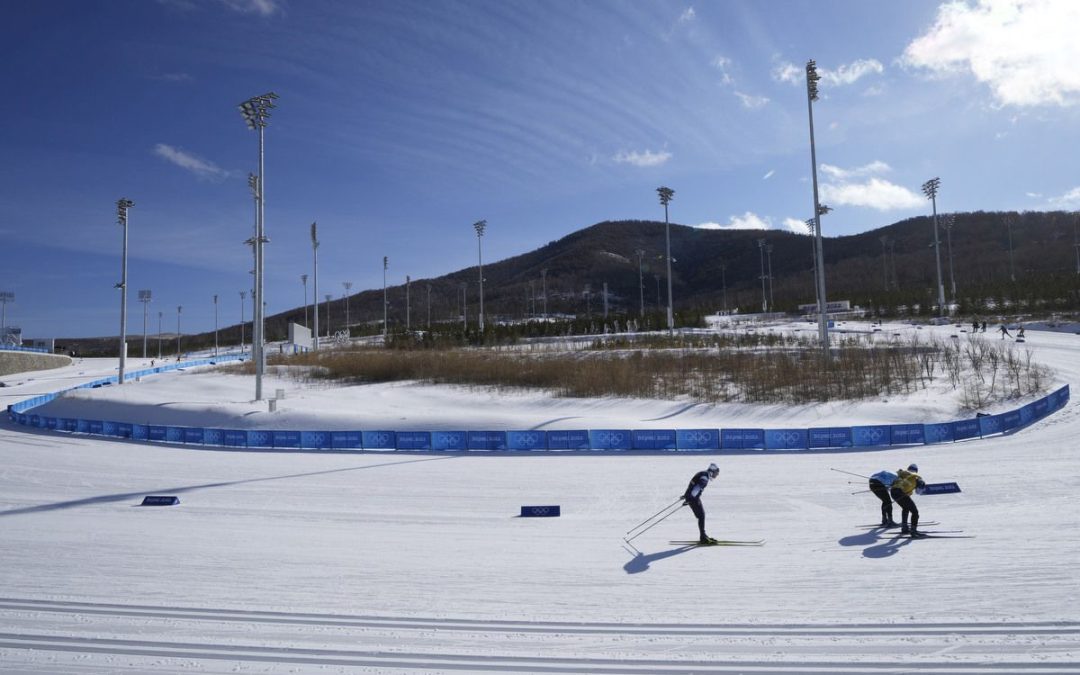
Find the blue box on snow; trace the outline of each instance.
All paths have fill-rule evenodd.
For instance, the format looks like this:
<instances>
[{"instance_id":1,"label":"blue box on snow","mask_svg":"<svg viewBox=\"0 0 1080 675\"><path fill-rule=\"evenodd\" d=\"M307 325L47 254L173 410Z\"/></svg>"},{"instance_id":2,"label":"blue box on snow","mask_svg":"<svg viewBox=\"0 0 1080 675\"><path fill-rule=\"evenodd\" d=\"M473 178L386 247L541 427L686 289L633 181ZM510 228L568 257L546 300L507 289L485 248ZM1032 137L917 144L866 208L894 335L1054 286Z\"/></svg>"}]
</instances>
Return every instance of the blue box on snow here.
<instances>
[{"instance_id":1,"label":"blue box on snow","mask_svg":"<svg viewBox=\"0 0 1080 675\"><path fill-rule=\"evenodd\" d=\"M560 505L545 505L543 506L521 506L521 510L520 517L559 517L561 513Z\"/></svg>"},{"instance_id":2,"label":"blue box on snow","mask_svg":"<svg viewBox=\"0 0 1080 675\"><path fill-rule=\"evenodd\" d=\"M956 482L948 482L942 483L926 484L920 494L925 495L956 493L962 492L959 486Z\"/></svg>"}]
</instances>

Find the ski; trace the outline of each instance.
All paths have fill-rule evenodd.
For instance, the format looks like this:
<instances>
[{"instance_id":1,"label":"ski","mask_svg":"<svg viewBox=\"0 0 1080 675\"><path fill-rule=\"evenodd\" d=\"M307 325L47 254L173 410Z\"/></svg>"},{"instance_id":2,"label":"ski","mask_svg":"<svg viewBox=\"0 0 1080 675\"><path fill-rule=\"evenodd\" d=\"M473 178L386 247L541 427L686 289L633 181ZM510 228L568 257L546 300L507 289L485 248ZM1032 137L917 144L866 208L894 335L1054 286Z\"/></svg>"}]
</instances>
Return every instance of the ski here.
<instances>
[{"instance_id":1,"label":"ski","mask_svg":"<svg viewBox=\"0 0 1080 675\"><path fill-rule=\"evenodd\" d=\"M744 541L732 540L717 540L714 542L703 544L696 540L673 540L668 543L675 545L698 546L702 547L713 546L764 546L765 540Z\"/></svg>"},{"instance_id":2,"label":"ski","mask_svg":"<svg viewBox=\"0 0 1080 675\"><path fill-rule=\"evenodd\" d=\"M912 539L946 538L975 538L975 535L949 534L922 533L921 535Z\"/></svg>"},{"instance_id":3,"label":"ski","mask_svg":"<svg viewBox=\"0 0 1080 675\"><path fill-rule=\"evenodd\" d=\"M889 526L885 526L878 524L871 525L867 524L856 526L859 527L869 529L893 529L901 527L901 523L897 523L897 524ZM928 521L921 524L932 526L940 525L942 523L935 521Z\"/></svg>"}]
</instances>

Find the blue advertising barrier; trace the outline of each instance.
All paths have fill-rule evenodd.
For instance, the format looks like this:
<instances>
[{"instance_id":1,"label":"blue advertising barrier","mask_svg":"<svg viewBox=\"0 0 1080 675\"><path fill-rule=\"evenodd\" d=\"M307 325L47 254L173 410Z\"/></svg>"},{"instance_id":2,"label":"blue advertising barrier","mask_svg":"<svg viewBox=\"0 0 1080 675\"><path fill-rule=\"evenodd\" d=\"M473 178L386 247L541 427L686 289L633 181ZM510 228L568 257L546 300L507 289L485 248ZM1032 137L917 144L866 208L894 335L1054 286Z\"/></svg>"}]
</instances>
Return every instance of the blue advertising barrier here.
<instances>
[{"instance_id":1,"label":"blue advertising barrier","mask_svg":"<svg viewBox=\"0 0 1080 675\"><path fill-rule=\"evenodd\" d=\"M718 429L679 429L677 432L677 448L681 450L719 450L720 446L720 433Z\"/></svg>"},{"instance_id":2,"label":"blue advertising barrier","mask_svg":"<svg viewBox=\"0 0 1080 675\"><path fill-rule=\"evenodd\" d=\"M500 451L508 449L507 434L503 431L469 431L467 437L467 447L469 450L490 451Z\"/></svg>"},{"instance_id":3,"label":"blue advertising barrier","mask_svg":"<svg viewBox=\"0 0 1080 675\"><path fill-rule=\"evenodd\" d=\"M586 450L590 449L590 436L588 430L559 431L557 430L547 431L548 450Z\"/></svg>"},{"instance_id":4,"label":"blue advertising barrier","mask_svg":"<svg viewBox=\"0 0 1080 675\"><path fill-rule=\"evenodd\" d=\"M589 449L600 450L618 450L620 451L632 449L632 432L629 430L593 430L589 432Z\"/></svg>"},{"instance_id":5,"label":"blue advertising barrier","mask_svg":"<svg viewBox=\"0 0 1080 675\"><path fill-rule=\"evenodd\" d=\"M7 406L8 416L15 424L48 430L164 442L239 448L445 451L644 450L707 450L752 449L787 450L946 443L1012 431L1023 427L1064 407L1071 398L1068 384L1042 398L1017 409L974 419L940 423L879 425L801 429L718 429L601 430L443 431L305 431L209 429L72 418L56 418L27 411L56 399L63 391L39 395ZM147 369L126 375L124 380L239 358L227 356ZM94 388L117 383L116 376L79 384L69 389Z\"/></svg>"},{"instance_id":6,"label":"blue advertising barrier","mask_svg":"<svg viewBox=\"0 0 1080 675\"><path fill-rule=\"evenodd\" d=\"M634 430L632 433L632 447L636 450L673 450L678 447L677 438L677 434L675 430Z\"/></svg>"},{"instance_id":7,"label":"blue advertising barrier","mask_svg":"<svg viewBox=\"0 0 1080 675\"><path fill-rule=\"evenodd\" d=\"M929 495L940 494L957 493L962 492L958 484L954 482L948 482L946 483L942 483L926 484L924 488L920 491L920 495Z\"/></svg>"},{"instance_id":8,"label":"blue advertising barrier","mask_svg":"<svg viewBox=\"0 0 1080 675\"><path fill-rule=\"evenodd\" d=\"M548 450L547 432L540 430L528 430L526 431L507 431L507 446L509 450L516 451L527 451Z\"/></svg>"},{"instance_id":9,"label":"blue advertising barrier","mask_svg":"<svg viewBox=\"0 0 1080 675\"><path fill-rule=\"evenodd\" d=\"M721 449L765 449L765 433L764 429L721 429Z\"/></svg>"},{"instance_id":10,"label":"blue advertising barrier","mask_svg":"<svg viewBox=\"0 0 1080 675\"><path fill-rule=\"evenodd\" d=\"M765 432L765 449L770 450L804 450L808 448L808 433L806 429L767 429Z\"/></svg>"},{"instance_id":11,"label":"blue advertising barrier","mask_svg":"<svg viewBox=\"0 0 1080 675\"><path fill-rule=\"evenodd\" d=\"M435 431L430 432L431 444L431 449L437 451L464 451L468 449L468 437L466 431Z\"/></svg>"}]
</instances>

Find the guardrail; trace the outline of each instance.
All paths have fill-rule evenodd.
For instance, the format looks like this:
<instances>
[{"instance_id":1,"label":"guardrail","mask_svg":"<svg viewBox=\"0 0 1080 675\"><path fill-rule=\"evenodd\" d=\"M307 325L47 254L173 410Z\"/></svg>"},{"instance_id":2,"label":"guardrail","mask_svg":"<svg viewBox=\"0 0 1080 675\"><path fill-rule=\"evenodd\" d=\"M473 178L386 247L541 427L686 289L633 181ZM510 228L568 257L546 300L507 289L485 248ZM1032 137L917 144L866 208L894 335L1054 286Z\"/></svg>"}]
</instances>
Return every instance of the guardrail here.
<instances>
[{"instance_id":1,"label":"guardrail","mask_svg":"<svg viewBox=\"0 0 1080 675\"><path fill-rule=\"evenodd\" d=\"M440 451L713 451L738 450L787 451L908 445L930 445L1007 433L1031 424L1064 407L1071 397L1068 384L1047 396L1012 411L951 422L778 429L751 428L697 429L602 429L598 430L416 431L366 430L345 431L245 430L143 424L46 416L28 412L60 396L63 391L42 395L8 406L8 417L15 423L35 428L137 440L236 448L303 450ZM125 381L179 369L242 359L241 355L229 355L218 358L192 361L133 372L125 376ZM118 378L113 376L70 388L94 388L116 384Z\"/></svg>"},{"instance_id":2,"label":"guardrail","mask_svg":"<svg viewBox=\"0 0 1080 675\"><path fill-rule=\"evenodd\" d=\"M10 345L0 345L0 351L5 351L28 352L50 354L53 352L45 348L29 347Z\"/></svg>"}]
</instances>

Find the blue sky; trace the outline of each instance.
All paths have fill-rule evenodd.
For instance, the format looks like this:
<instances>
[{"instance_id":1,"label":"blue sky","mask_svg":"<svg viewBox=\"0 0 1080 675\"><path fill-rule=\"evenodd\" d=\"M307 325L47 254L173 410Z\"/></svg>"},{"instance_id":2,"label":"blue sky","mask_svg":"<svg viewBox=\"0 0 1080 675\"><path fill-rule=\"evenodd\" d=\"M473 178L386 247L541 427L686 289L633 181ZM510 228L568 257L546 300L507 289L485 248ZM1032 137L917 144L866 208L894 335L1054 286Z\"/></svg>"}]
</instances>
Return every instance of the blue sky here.
<instances>
[{"instance_id":1,"label":"blue sky","mask_svg":"<svg viewBox=\"0 0 1080 675\"><path fill-rule=\"evenodd\" d=\"M382 258L389 255L391 283L436 276L476 263L475 220L488 220L483 256L488 262L523 253L604 219L663 219L655 187L675 188L671 221L701 227L796 228L812 211L804 64L813 57L823 77L814 110L822 201L835 209L822 222L826 236L863 232L930 210L919 186L940 175L939 211L1080 209L1080 67L1080 4L1071 0L922 2L807 1L543 1L115 0L4 2L0 41L0 159L0 290L16 293L6 319L32 337L118 334L121 229L116 223L116 199L130 198L129 333L142 333L138 289L152 289L151 333L159 310L172 331L180 304L184 332L213 329L213 294L219 294L222 326L240 320L240 290L248 288L253 207L246 176L256 169L257 136L244 125L236 104L271 90L281 96L266 133L267 302L270 313L303 304L302 273L311 273L310 222L320 223L320 294L382 287Z\"/></svg>"}]
</instances>

